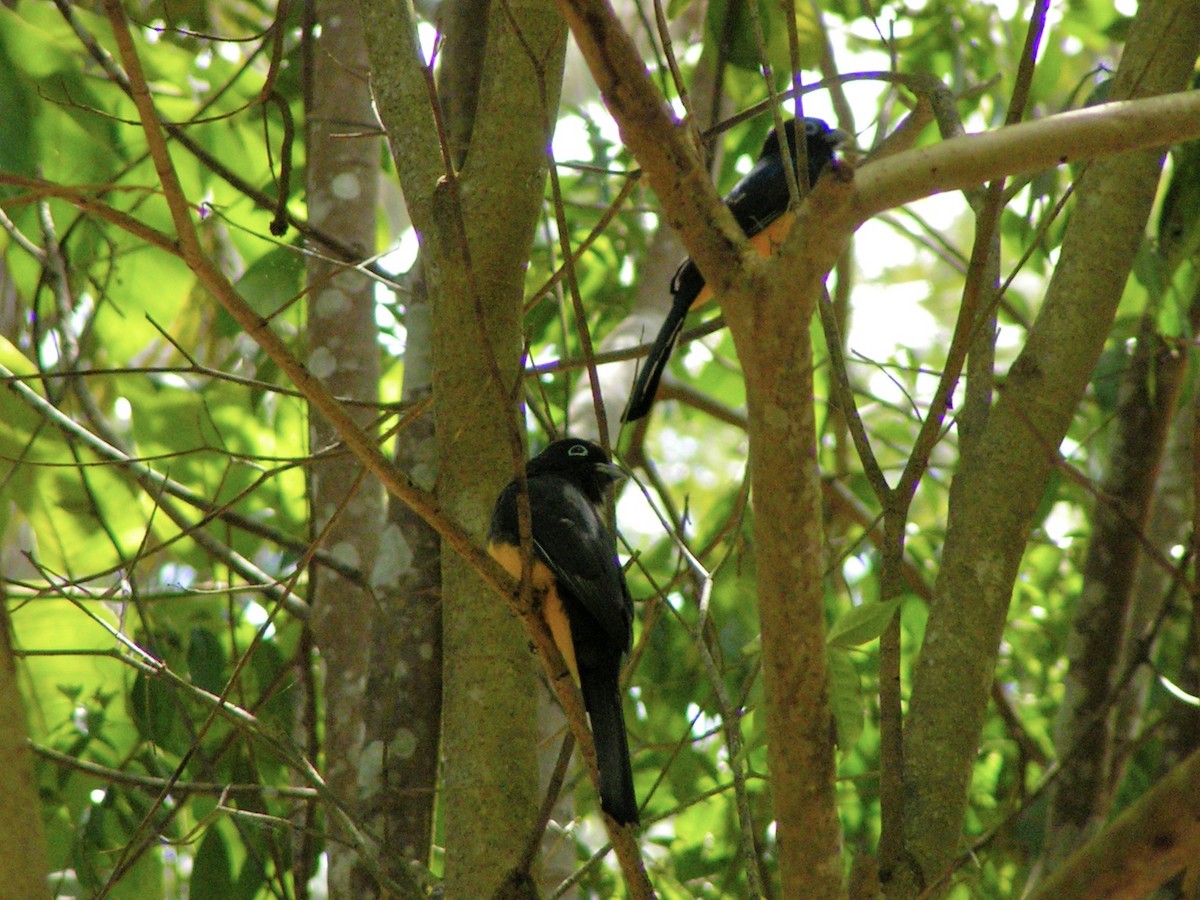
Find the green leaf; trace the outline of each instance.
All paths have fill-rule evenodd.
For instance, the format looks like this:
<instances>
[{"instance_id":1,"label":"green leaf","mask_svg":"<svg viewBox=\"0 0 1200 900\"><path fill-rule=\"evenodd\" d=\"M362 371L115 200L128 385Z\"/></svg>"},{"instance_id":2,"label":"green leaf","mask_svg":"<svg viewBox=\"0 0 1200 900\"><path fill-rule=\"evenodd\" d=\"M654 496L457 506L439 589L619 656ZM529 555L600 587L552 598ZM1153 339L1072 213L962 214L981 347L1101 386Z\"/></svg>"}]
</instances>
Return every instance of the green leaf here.
<instances>
[{"instance_id":1,"label":"green leaf","mask_svg":"<svg viewBox=\"0 0 1200 900\"><path fill-rule=\"evenodd\" d=\"M225 688L225 655L223 646L219 638L212 631L197 627L191 631L188 647L188 666L192 682L197 686L211 693L218 694Z\"/></svg>"},{"instance_id":2,"label":"green leaf","mask_svg":"<svg viewBox=\"0 0 1200 900\"><path fill-rule=\"evenodd\" d=\"M25 651L45 651L71 647L77 652L66 656L32 655L22 660L20 670L28 708L38 713L29 717L31 736L36 741L46 740L50 732L62 725L73 730L72 715L79 698L67 695L79 684L82 696L119 690L124 693L127 669L118 659L103 655L114 647L116 641L96 620L116 626L116 617L104 603L88 603L88 614L71 602L47 599L14 607L11 614L14 645ZM120 708L115 705L107 711L111 727L117 725L111 719L121 719ZM128 611L126 624L136 624L138 620L135 613ZM134 739L128 723L121 720L126 730L122 737Z\"/></svg>"},{"instance_id":3,"label":"green leaf","mask_svg":"<svg viewBox=\"0 0 1200 900\"><path fill-rule=\"evenodd\" d=\"M747 72L757 74L761 71L763 58L755 33L752 15L748 5L751 0L713 0L708 7L706 40L728 41L728 60L730 64ZM757 5L758 17L764 39L766 56L781 84L790 68L788 41L784 6L765 0L753 0ZM820 48L816 18L806 4L802 9L797 7L796 24L799 39L800 63L802 68L812 67L818 62Z\"/></svg>"},{"instance_id":4,"label":"green leaf","mask_svg":"<svg viewBox=\"0 0 1200 900\"><path fill-rule=\"evenodd\" d=\"M830 629L827 641L828 646L844 649L860 646L880 636L891 621L903 598L897 598L886 602L871 602L852 607L839 617Z\"/></svg>"},{"instance_id":5,"label":"green leaf","mask_svg":"<svg viewBox=\"0 0 1200 900\"><path fill-rule=\"evenodd\" d=\"M1128 354L1122 344L1110 344L1101 354L1091 376L1091 385L1100 409L1106 413L1114 413L1117 407L1120 383L1129 362Z\"/></svg>"},{"instance_id":6,"label":"green leaf","mask_svg":"<svg viewBox=\"0 0 1200 900\"><path fill-rule=\"evenodd\" d=\"M257 646L250 660L250 669L259 688L264 691L267 686L273 684L281 671L288 667L288 663L275 642L265 641ZM294 699L287 689L275 691L273 696L258 707L257 714L259 720L277 729L281 733L288 733L293 726L295 707Z\"/></svg>"},{"instance_id":7,"label":"green leaf","mask_svg":"<svg viewBox=\"0 0 1200 900\"><path fill-rule=\"evenodd\" d=\"M130 693L130 713L139 733L146 739L166 750L182 754L187 748L186 740L183 736L181 714L175 693L171 687L157 679L148 677L145 673L138 673Z\"/></svg>"},{"instance_id":8,"label":"green leaf","mask_svg":"<svg viewBox=\"0 0 1200 900\"><path fill-rule=\"evenodd\" d=\"M843 756L849 753L855 746L863 730L864 705L858 673L849 651L829 646L827 656L830 703L837 733L838 747ZM871 604L878 607L886 604Z\"/></svg>"},{"instance_id":9,"label":"green leaf","mask_svg":"<svg viewBox=\"0 0 1200 900\"><path fill-rule=\"evenodd\" d=\"M0 44L0 106L5 112L0 118L0 171L30 176L36 174L39 151L36 139L37 131L29 126L35 117L33 100L26 85L17 77L17 71L4 46ZM5 189L5 193L15 193L16 189Z\"/></svg>"},{"instance_id":10,"label":"green leaf","mask_svg":"<svg viewBox=\"0 0 1200 900\"><path fill-rule=\"evenodd\" d=\"M262 855L256 854L247 854L245 861L239 873L234 890L227 897L251 900L259 895L260 890L266 883L266 870Z\"/></svg>"},{"instance_id":11,"label":"green leaf","mask_svg":"<svg viewBox=\"0 0 1200 900\"><path fill-rule=\"evenodd\" d=\"M117 900L152 900L163 896L164 889L162 856L158 853L144 853L134 864L116 883L106 895Z\"/></svg>"},{"instance_id":12,"label":"green leaf","mask_svg":"<svg viewBox=\"0 0 1200 900\"><path fill-rule=\"evenodd\" d=\"M6 46L9 65L18 64L26 75L36 78L45 78L71 67L70 34L69 26L50 4L23 4L20 12L0 6L0 38ZM77 10L75 14L86 17L91 14Z\"/></svg>"},{"instance_id":13,"label":"green leaf","mask_svg":"<svg viewBox=\"0 0 1200 900\"><path fill-rule=\"evenodd\" d=\"M198 900L221 900L232 895L234 886L231 863L227 845L219 827L208 827L196 853L189 885L189 896Z\"/></svg>"},{"instance_id":14,"label":"green leaf","mask_svg":"<svg viewBox=\"0 0 1200 900\"><path fill-rule=\"evenodd\" d=\"M719 39L723 34L728 42L728 60L731 65L749 72L757 73L761 70L762 55L754 33L748 2L755 2L766 46L767 56L773 66L781 51L786 52L786 43L781 44L780 37L786 41L786 31L782 22L782 9L779 5L756 0L714 0L708 4L707 24L710 35Z\"/></svg>"},{"instance_id":15,"label":"green leaf","mask_svg":"<svg viewBox=\"0 0 1200 900\"><path fill-rule=\"evenodd\" d=\"M274 315L283 307L294 300L301 293L304 271L304 259L295 249L288 247L277 247L258 258L235 284L243 299L259 314L265 317Z\"/></svg>"}]
</instances>

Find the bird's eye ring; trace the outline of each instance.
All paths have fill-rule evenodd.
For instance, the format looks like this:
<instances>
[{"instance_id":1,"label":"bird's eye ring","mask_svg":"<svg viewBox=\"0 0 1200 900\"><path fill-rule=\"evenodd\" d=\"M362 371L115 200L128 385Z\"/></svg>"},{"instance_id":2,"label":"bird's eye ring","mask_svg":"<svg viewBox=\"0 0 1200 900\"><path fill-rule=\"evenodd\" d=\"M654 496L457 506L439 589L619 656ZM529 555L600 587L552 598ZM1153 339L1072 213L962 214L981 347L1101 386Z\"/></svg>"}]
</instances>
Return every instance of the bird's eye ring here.
<instances>
[{"instance_id":1,"label":"bird's eye ring","mask_svg":"<svg viewBox=\"0 0 1200 900\"><path fill-rule=\"evenodd\" d=\"M588 453L588 448L582 444L578 444L569 448L568 452L568 456L586 456Z\"/></svg>"}]
</instances>

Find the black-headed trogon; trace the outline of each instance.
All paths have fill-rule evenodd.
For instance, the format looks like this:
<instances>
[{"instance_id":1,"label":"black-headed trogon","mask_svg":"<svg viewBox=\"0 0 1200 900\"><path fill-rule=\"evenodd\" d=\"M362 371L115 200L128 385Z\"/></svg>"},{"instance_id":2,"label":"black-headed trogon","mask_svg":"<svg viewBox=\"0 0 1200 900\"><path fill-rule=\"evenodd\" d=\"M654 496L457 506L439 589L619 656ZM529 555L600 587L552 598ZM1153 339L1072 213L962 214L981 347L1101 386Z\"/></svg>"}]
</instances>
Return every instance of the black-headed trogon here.
<instances>
[{"instance_id":1,"label":"black-headed trogon","mask_svg":"<svg viewBox=\"0 0 1200 900\"><path fill-rule=\"evenodd\" d=\"M567 438L553 442L526 464L526 482L531 519L532 552L531 579L535 598L558 647L580 687L590 722L597 754L602 809L621 825L639 822L622 707L620 684L621 660L631 645L633 606L617 553L615 536L604 524L602 510L606 488L626 475L600 446L585 440ZM523 576L518 519L519 484L515 479L504 488L496 502L488 536L489 553L515 578Z\"/></svg>"},{"instance_id":2,"label":"black-headed trogon","mask_svg":"<svg viewBox=\"0 0 1200 900\"><path fill-rule=\"evenodd\" d=\"M769 255L783 240L795 217L788 214L790 197L778 134L773 128L766 139L755 164L724 199L737 223L760 254ZM672 305L633 387L622 421L635 421L649 413L658 385L690 309L706 302L713 296L696 264L689 257L680 266L671 282ZM836 148L848 139L845 133L831 128L821 119L803 118L808 181L811 187L833 158ZM799 166L795 119L784 122L784 128L795 164Z\"/></svg>"}]
</instances>

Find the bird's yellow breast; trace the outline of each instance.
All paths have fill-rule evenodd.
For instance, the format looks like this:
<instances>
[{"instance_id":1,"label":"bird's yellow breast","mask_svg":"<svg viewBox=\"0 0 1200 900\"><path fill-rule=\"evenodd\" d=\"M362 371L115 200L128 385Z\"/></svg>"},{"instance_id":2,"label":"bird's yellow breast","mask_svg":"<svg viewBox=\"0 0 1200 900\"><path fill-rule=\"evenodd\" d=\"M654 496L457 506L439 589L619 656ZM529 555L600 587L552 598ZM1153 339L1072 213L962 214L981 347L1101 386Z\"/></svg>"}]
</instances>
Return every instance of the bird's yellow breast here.
<instances>
[{"instance_id":1,"label":"bird's yellow breast","mask_svg":"<svg viewBox=\"0 0 1200 900\"><path fill-rule=\"evenodd\" d=\"M550 569L540 559L534 558L531 567L531 579L534 598L561 654L577 684L580 680L570 624L558 588L557 581ZM522 557L520 548L516 545L501 543L491 543L488 548L490 555L514 578L519 580L522 575Z\"/></svg>"}]
</instances>

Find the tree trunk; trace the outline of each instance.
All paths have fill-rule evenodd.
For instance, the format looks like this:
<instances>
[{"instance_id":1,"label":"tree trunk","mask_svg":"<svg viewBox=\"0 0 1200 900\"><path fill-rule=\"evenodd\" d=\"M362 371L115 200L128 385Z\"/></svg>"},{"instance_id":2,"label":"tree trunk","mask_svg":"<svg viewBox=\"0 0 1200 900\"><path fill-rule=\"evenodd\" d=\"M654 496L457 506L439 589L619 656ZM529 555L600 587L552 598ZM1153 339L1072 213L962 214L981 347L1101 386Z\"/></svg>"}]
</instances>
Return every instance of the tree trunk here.
<instances>
[{"instance_id":1,"label":"tree trunk","mask_svg":"<svg viewBox=\"0 0 1200 900\"><path fill-rule=\"evenodd\" d=\"M832 720L827 689L823 575L824 567L820 476L816 464L816 431L812 387L812 349L808 328L811 315L798 314L790 292L778 285L755 309L751 334L739 330L739 316L729 316L746 377L758 591L772 804L777 826L781 888L783 897L834 897L842 895L841 833L834 790L835 769Z\"/></svg>"},{"instance_id":2,"label":"tree trunk","mask_svg":"<svg viewBox=\"0 0 1200 900\"><path fill-rule=\"evenodd\" d=\"M370 22L376 96L414 225L420 235L433 312L433 387L439 458L438 499L445 513L483 540L494 498L524 458L514 400L520 396L523 278L545 184L546 147L555 116L565 48L565 31L551 4L535 0L488 9L486 54L478 81L480 92L464 163L459 171L445 170L429 105L429 83L406 10L366 0L360 4ZM449 896L490 896L517 862L538 808L534 671L524 632L501 600L452 551L442 551L444 669L443 748L443 809L446 839L446 891ZM514 137L513 121L527 124Z\"/></svg>"},{"instance_id":3,"label":"tree trunk","mask_svg":"<svg viewBox=\"0 0 1200 900\"><path fill-rule=\"evenodd\" d=\"M348 0L319 0L316 6L320 31L311 65L308 101L307 196L310 223L357 248L363 260L374 254L380 147L374 140L346 140L345 133L370 129L373 119L367 74L369 66L359 15ZM325 706L324 771L332 792L350 805L356 801L361 785L374 786L380 776L376 760L360 773L363 709L369 656L364 650L375 607L369 592L317 565L311 571L313 617L311 624L323 664ZM373 281L352 267L313 254L308 261L308 368L337 396L372 401L378 399L379 357ZM339 451L337 433L315 410L311 417L311 450L320 456L312 463L310 492L314 535L323 547L368 575L373 571L382 521L382 495L376 479L364 477L363 464L351 454ZM336 838L328 843L330 896L359 896L351 880L357 855ZM352 413L359 426L369 428L376 412L365 406Z\"/></svg>"},{"instance_id":4,"label":"tree trunk","mask_svg":"<svg viewBox=\"0 0 1200 900\"><path fill-rule=\"evenodd\" d=\"M360 797L365 828L380 839L384 852L383 864L390 870L414 862L427 865L431 844L439 758L442 694L442 653L440 541L433 529L405 504L392 500L380 548L380 562L373 582L378 600L365 705L366 754L382 779ZM403 396L406 407L429 401L431 393L430 310L422 278L412 278L405 308L406 339ZM438 458L431 411L427 411L397 433L396 464L424 490L434 489Z\"/></svg>"},{"instance_id":5,"label":"tree trunk","mask_svg":"<svg viewBox=\"0 0 1200 900\"><path fill-rule=\"evenodd\" d=\"M1065 765L1051 791L1042 864L1049 873L1106 821L1112 796L1116 746L1117 679L1129 654L1128 641L1138 641L1142 635L1131 631L1133 590L1142 555L1160 464L1187 368L1187 358L1166 348L1154 330L1153 315L1146 314L1139 341L1124 378L1106 474L1098 493L1081 594L1076 604L1067 649L1070 666L1055 731L1055 744Z\"/></svg>"},{"instance_id":6,"label":"tree trunk","mask_svg":"<svg viewBox=\"0 0 1200 900\"><path fill-rule=\"evenodd\" d=\"M481 93L457 197L435 198L435 227L428 269L434 303L434 391L440 458L439 499L446 511L482 540L497 493L512 476L522 443L514 399L521 398L523 275L542 198L548 142L560 78L566 36L552 5L535 0L490 10ZM527 840L539 802L536 751L537 718L533 663L524 631L501 600L452 552L444 552L444 808L446 836L446 889L449 896L489 896L515 866ZM509 121L530 123L523 140L513 140ZM544 95L532 62L548 60ZM536 56L531 62L521 42Z\"/></svg>"}]
</instances>

